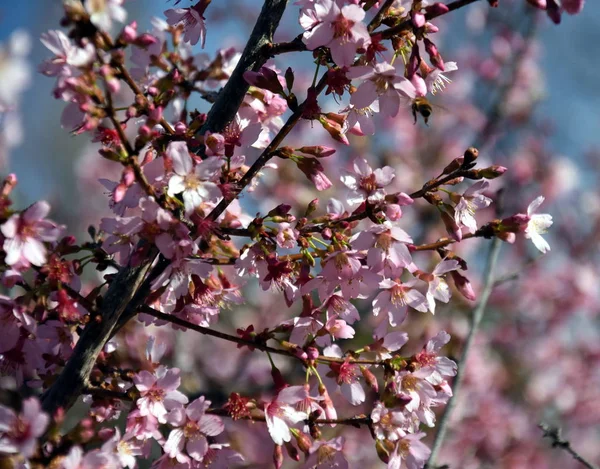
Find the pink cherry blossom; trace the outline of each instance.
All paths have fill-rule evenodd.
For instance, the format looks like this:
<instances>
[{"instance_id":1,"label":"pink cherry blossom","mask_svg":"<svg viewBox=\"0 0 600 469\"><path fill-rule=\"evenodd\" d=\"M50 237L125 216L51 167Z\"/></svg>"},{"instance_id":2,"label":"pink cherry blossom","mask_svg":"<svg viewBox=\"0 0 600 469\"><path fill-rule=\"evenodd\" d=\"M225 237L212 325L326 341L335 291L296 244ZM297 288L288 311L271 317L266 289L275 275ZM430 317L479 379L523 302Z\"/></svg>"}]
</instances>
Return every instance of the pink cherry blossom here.
<instances>
[{"instance_id":1,"label":"pink cherry blossom","mask_svg":"<svg viewBox=\"0 0 600 469\"><path fill-rule=\"evenodd\" d=\"M362 21L365 16L365 11L358 5L352 4L340 6L333 0L322 0L301 11L300 23L304 28L303 40L308 50L313 50L321 46L329 46L334 61L339 67L349 66L353 63L358 48L366 48L370 43L370 36L366 26Z\"/></svg>"},{"instance_id":2,"label":"pink cherry blossom","mask_svg":"<svg viewBox=\"0 0 600 469\"><path fill-rule=\"evenodd\" d=\"M419 367L428 369L432 373L425 379L434 385L438 385L442 383L445 377L455 376L457 371L457 366L455 362L443 356L439 355L440 349L450 341L450 335L444 331L440 331L436 336L430 339L422 351L415 355L415 362Z\"/></svg>"},{"instance_id":3,"label":"pink cherry blossom","mask_svg":"<svg viewBox=\"0 0 600 469\"><path fill-rule=\"evenodd\" d=\"M376 402L370 415L373 422L373 429L376 439L386 439L390 441L397 441L406 434L406 428L407 418L402 411L398 410L389 409L381 402Z\"/></svg>"},{"instance_id":4,"label":"pink cherry blossom","mask_svg":"<svg viewBox=\"0 0 600 469\"><path fill-rule=\"evenodd\" d=\"M328 372L322 374L324 383L331 389L338 389L347 400L353 405L360 405L366 398L365 392L359 380L362 375L358 365L346 361L342 364L336 363L331 364ZM327 347L323 351L324 356L342 358L343 354L340 348L336 343Z\"/></svg>"},{"instance_id":5,"label":"pink cherry blossom","mask_svg":"<svg viewBox=\"0 0 600 469\"><path fill-rule=\"evenodd\" d=\"M310 450L310 452L305 462L301 467L301 469L328 469L332 468L343 469L348 469L349 465L343 453L344 441L344 437L337 437L327 441L323 440L315 441Z\"/></svg>"},{"instance_id":6,"label":"pink cherry blossom","mask_svg":"<svg viewBox=\"0 0 600 469\"><path fill-rule=\"evenodd\" d=\"M485 180L477 182L467 189L461 197L454 209L455 211L455 222L460 226L464 226L468 232L473 233L477 230L477 222L474 215L475 215L476 210L487 207L491 204L492 200L482 194L489 186L489 182Z\"/></svg>"},{"instance_id":7,"label":"pink cherry blossom","mask_svg":"<svg viewBox=\"0 0 600 469\"><path fill-rule=\"evenodd\" d=\"M183 29L184 33L183 40L190 43L191 45L195 45L200 40L202 49L205 44L206 30L205 19L202 12L199 7L203 2L199 2L197 5L187 8L170 9L165 11L164 13L167 19L167 23L172 26L183 25Z\"/></svg>"},{"instance_id":8,"label":"pink cherry blossom","mask_svg":"<svg viewBox=\"0 0 600 469\"><path fill-rule=\"evenodd\" d=\"M380 62L373 67L367 66L360 66L352 67L347 74L348 78L364 80L351 97L350 103L358 109L364 109L370 107L379 98L378 106L381 113L390 117L395 117L398 113L401 102L401 96L406 94L400 86L407 81L402 75L403 71L386 62Z\"/></svg>"},{"instance_id":9,"label":"pink cherry blossom","mask_svg":"<svg viewBox=\"0 0 600 469\"><path fill-rule=\"evenodd\" d=\"M428 278L428 289L426 295L427 302L430 312L434 315L436 306L435 299L444 303L449 303L451 295L450 289L444 277L446 273L459 269L459 261L452 259L446 259L438 263L431 275L433 277L430 281Z\"/></svg>"},{"instance_id":10,"label":"pink cherry blossom","mask_svg":"<svg viewBox=\"0 0 600 469\"><path fill-rule=\"evenodd\" d=\"M14 410L6 406L0 405L0 453L15 454L19 454L27 458L34 456L38 442L38 438L43 435L50 421L49 416L41 410L41 406L39 400L34 397L23 400L21 412L17 414Z\"/></svg>"},{"instance_id":11,"label":"pink cherry blossom","mask_svg":"<svg viewBox=\"0 0 600 469\"><path fill-rule=\"evenodd\" d=\"M112 21L114 20L120 23L125 23L127 16L127 11L122 7L124 0L85 0L84 5L90 16L90 21L100 29L107 31L112 27Z\"/></svg>"},{"instance_id":12,"label":"pink cherry blossom","mask_svg":"<svg viewBox=\"0 0 600 469\"><path fill-rule=\"evenodd\" d=\"M214 415L209 415L205 413L210 406L210 401L208 401L202 396L189 404L185 409L181 407L173 409L169 414L167 418L168 423L175 428L170 433L163 447L166 453L169 457L174 458L181 462L188 461L188 456L197 461L202 461L209 450L209 443L206 437L213 437L223 432L224 428L223 423L219 417ZM184 448L187 454L183 453Z\"/></svg>"},{"instance_id":13,"label":"pink cherry blossom","mask_svg":"<svg viewBox=\"0 0 600 469\"><path fill-rule=\"evenodd\" d=\"M403 283L398 280L385 279L380 282L379 286L382 290L373 301L373 314L378 317L380 314L387 315L390 325L394 327L401 324L406 318L409 306L412 308L422 312L427 312L427 306L426 299L420 292L413 288L417 280L412 280Z\"/></svg>"},{"instance_id":14,"label":"pink cherry blossom","mask_svg":"<svg viewBox=\"0 0 600 469\"><path fill-rule=\"evenodd\" d=\"M204 202L209 202L216 203L221 196L221 193L216 184L209 180L216 177L220 170L221 164L219 159L215 157L204 160L200 164L195 164L190 155L186 143L179 141L169 143L166 153L173 163L173 167L174 173L169 180L168 189L167 194L172 197L178 194L182 194L186 215L191 213Z\"/></svg>"},{"instance_id":15,"label":"pink cherry blossom","mask_svg":"<svg viewBox=\"0 0 600 469\"><path fill-rule=\"evenodd\" d=\"M6 253L6 258L5 262L9 265L14 265L18 263L31 264L41 267L46 261L47 250L43 243L56 241L60 235L61 229L54 223L45 219L50 210L50 205L43 201L32 205L20 214L12 215L5 223L0 226L0 230L5 237L3 248Z\"/></svg>"},{"instance_id":16,"label":"pink cherry blossom","mask_svg":"<svg viewBox=\"0 0 600 469\"><path fill-rule=\"evenodd\" d=\"M308 392L304 386L291 386L283 389L269 402L265 403L264 410L267 428L271 437L275 444L280 445L291 440L290 425L296 424L308 418L308 414L296 409L295 405L299 402L303 401L308 398Z\"/></svg>"},{"instance_id":17,"label":"pink cherry blossom","mask_svg":"<svg viewBox=\"0 0 600 469\"><path fill-rule=\"evenodd\" d=\"M403 461L405 462L407 469L421 469L430 456L431 451L425 444L420 441L425 435L425 433L416 433L412 434L407 434L399 440L387 466L390 469L400 469Z\"/></svg>"},{"instance_id":18,"label":"pink cherry blossom","mask_svg":"<svg viewBox=\"0 0 600 469\"><path fill-rule=\"evenodd\" d=\"M151 415L157 418L160 423L165 423L168 411L184 404L188 403L188 398L176 389L179 387L181 379L179 375L180 371L176 368L168 369L161 365L153 374L144 370L134 375L133 380L135 385L139 391L141 396L136 403L141 416Z\"/></svg>"},{"instance_id":19,"label":"pink cherry blossom","mask_svg":"<svg viewBox=\"0 0 600 469\"><path fill-rule=\"evenodd\" d=\"M373 170L366 159L358 157L353 161L353 171L348 171L339 178L349 190L345 200L351 208L355 208L365 201L372 203L382 202L386 194L384 188L391 183L395 176L395 171L389 166Z\"/></svg>"}]
</instances>

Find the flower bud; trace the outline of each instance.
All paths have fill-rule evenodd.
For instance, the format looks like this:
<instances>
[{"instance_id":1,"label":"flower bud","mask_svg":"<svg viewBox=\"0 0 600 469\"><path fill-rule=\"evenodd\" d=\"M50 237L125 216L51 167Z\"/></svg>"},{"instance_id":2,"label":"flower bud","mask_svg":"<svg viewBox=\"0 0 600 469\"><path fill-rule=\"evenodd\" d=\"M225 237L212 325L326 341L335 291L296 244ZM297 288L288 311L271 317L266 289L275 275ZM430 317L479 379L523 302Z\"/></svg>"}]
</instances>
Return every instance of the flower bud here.
<instances>
[{"instance_id":1,"label":"flower bud","mask_svg":"<svg viewBox=\"0 0 600 469\"><path fill-rule=\"evenodd\" d=\"M474 162L478 157L479 155L479 150L473 147L470 147L465 151L464 156L464 164L467 165Z\"/></svg>"},{"instance_id":2,"label":"flower bud","mask_svg":"<svg viewBox=\"0 0 600 469\"><path fill-rule=\"evenodd\" d=\"M507 170L507 168L499 165L492 165L492 166L479 170L479 172L482 176L484 178L489 179L493 179L498 177L504 174Z\"/></svg>"},{"instance_id":3,"label":"flower bud","mask_svg":"<svg viewBox=\"0 0 600 469\"><path fill-rule=\"evenodd\" d=\"M281 445L276 445L274 446L273 457L273 461L276 469L280 469L282 467L284 458L282 449Z\"/></svg>"},{"instance_id":4,"label":"flower bud","mask_svg":"<svg viewBox=\"0 0 600 469\"><path fill-rule=\"evenodd\" d=\"M181 135L185 134L187 127L185 123L180 121L176 123L174 127L176 134Z\"/></svg>"},{"instance_id":5,"label":"flower bud","mask_svg":"<svg viewBox=\"0 0 600 469\"><path fill-rule=\"evenodd\" d=\"M504 232L511 232L516 233L521 232L525 230L530 220L529 216L525 214L516 214L500 221L498 228L499 231Z\"/></svg>"},{"instance_id":6,"label":"flower bud","mask_svg":"<svg viewBox=\"0 0 600 469\"><path fill-rule=\"evenodd\" d=\"M134 42L137 37L137 22L133 20L130 24L125 26L122 33L120 37L121 41L127 44Z\"/></svg>"},{"instance_id":7,"label":"flower bud","mask_svg":"<svg viewBox=\"0 0 600 469\"><path fill-rule=\"evenodd\" d=\"M510 244L514 244L516 240L516 234L513 232L499 232L495 234L501 240Z\"/></svg>"},{"instance_id":8,"label":"flower bud","mask_svg":"<svg viewBox=\"0 0 600 469\"><path fill-rule=\"evenodd\" d=\"M373 373L366 367L364 366L360 366L360 369L362 374L365 379L365 382L376 392L378 392L379 386L378 388L378 383L377 379Z\"/></svg>"},{"instance_id":9,"label":"flower bud","mask_svg":"<svg viewBox=\"0 0 600 469\"><path fill-rule=\"evenodd\" d=\"M410 58L406 68L406 78L410 80L416 73L419 69L421 61L420 55L419 48L417 43L415 43L412 49Z\"/></svg>"},{"instance_id":10,"label":"flower bud","mask_svg":"<svg viewBox=\"0 0 600 469\"><path fill-rule=\"evenodd\" d=\"M444 62L436 46L432 41L427 38L424 38L424 43L426 51L430 58L431 63L437 68L442 71L446 71L445 70Z\"/></svg>"},{"instance_id":11,"label":"flower bud","mask_svg":"<svg viewBox=\"0 0 600 469\"><path fill-rule=\"evenodd\" d=\"M343 123L345 119L343 116L333 113L328 113L319 117L319 121L322 125L325 130L330 134L332 138L346 145L349 145L349 141L343 131Z\"/></svg>"},{"instance_id":12,"label":"flower bud","mask_svg":"<svg viewBox=\"0 0 600 469\"><path fill-rule=\"evenodd\" d=\"M306 351L308 356L308 359L313 360L317 359L319 356L319 350L314 347L308 347Z\"/></svg>"},{"instance_id":13,"label":"flower bud","mask_svg":"<svg viewBox=\"0 0 600 469\"><path fill-rule=\"evenodd\" d=\"M416 28L420 28L424 26L426 22L426 20L425 15L421 12L412 11L412 21L414 25Z\"/></svg>"},{"instance_id":14,"label":"flower bud","mask_svg":"<svg viewBox=\"0 0 600 469\"><path fill-rule=\"evenodd\" d=\"M312 446L312 442L309 436L303 432L298 430L297 434L294 435L299 449L306 454L308 454Z\"/></svg>"},{"instance_id":15,"label":"flower bud","mask_svg":"<svg viewBox=\"0 0 600 469\"><path fill-rule=\"evenodd\" d=\"M335 153L336 151L334 148L326 146L305 146L300 148L294 149L297 151L306 154L314 156L318 158L323 157L327 157Z\"/></svg>"},{"instance_id":16,"label":"flower bud","mask_svg":"<svg viewBox=\"0 0 600 469\"><path fill-rule=\"evenodd\" d=\"M376 452L378 457L383 463L388 464L390 460L390 454L394 451L395 445L394 443L386 439L383 440L379 439L376 442Z\"/></svg>"},{"instance_id":17,"label":"flower bud","mask_svg":"<svg viewBox=\"0 0 600 469\"><path fill-rule=\"evenodd\" d=\"M464 158L465 157L461 156L454 159L446 166L442 172L442 174L446 175L458 170L463 165L464 161Z\"/></svg>"},{"instance_id":18,"label":"flower bud","mask_svg":"<svg viewBox=\"0 0 600 469\"><path fill-rule=\"evenodd\" d=\"M299 461L300 459L300 455L298 449L290 442L284 442L285 447L288 454L291 459L295 461Z\"/></svg>"},{"instance_id":19,"label":"flower bud","mask_svg":"<svg viewBox=\"0 0 600 469\"><path fill-rule=\"evenodd\" d=\"M456 287L459 292L468 300L473 301L476 299L476 296L473 289L471 284L467 278L456 271L451 271L450 273L454 281Z\"/></svg>"},{"instance_id":20,"label":"flower bud","mask_svg":"<svg viewBox=\"0 0 600 469\"><path fill-rule=\"evenodd\" d=\"M431 5L430 5L425 8L427 15L430 19L435 17L440 16L448 12L449 12L449 10L448 6L442 3L438 2L435 3Z\"/></svg>"}]
</instances>

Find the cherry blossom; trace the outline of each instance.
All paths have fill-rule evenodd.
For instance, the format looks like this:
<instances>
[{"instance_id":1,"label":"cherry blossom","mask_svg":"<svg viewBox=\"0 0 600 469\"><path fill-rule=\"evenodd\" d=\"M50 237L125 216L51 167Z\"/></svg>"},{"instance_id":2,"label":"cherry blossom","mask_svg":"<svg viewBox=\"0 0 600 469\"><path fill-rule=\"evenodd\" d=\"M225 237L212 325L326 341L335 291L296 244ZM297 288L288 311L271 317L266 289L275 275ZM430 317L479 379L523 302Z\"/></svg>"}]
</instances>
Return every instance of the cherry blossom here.
<instances>
[{"instance_id":1,"label":"cherry blossom","mask_svg":"<svg viewBox=\"0 0 600 469\"><path fill-rule=\"evenodd\" d=\"M0 230L5 237L3 248L6 253L6 258L5 262L9 265L14 265L18 263L41 266L46 262L47 250L43 243L56 241L60 235L61 229L54 223L45 219L50 210L50 204L42 201L32 205L20 214L12 215L5 223L0 226Z\"/></svg>"},{"instance_id":2,"label":"cherry blossom","mask_svg":"<svg viewBox=\"0 0 600 469\"><path fill-rule=\"evenodd\" d=\"M406 434L403 438L399 440L392 455L387 465L388 469L400 469L403 461L405 462L407 469L421 469L431 454L431 451L425 444L420 441L425 435L425 433L415 433L413 434Z\"/></svg>"},{"instance_id":3,"label":"cherry blossom","mask_svg":"<svg viewBox=\"0 0 600 469\"><path fill-rule=\"evenodd\" d=\"M1 404L0 407L0 453L16 454L20 454L26 458L32 457L36 450L38 442L37 439L43 435L50 421L49 416L41 410L41 406L39 400L34 397L23 400L23 408L21 412L17 414L14 410Z\"/></svg>"},{"instance_id":4,"label":"cherry blossom","mask_svg":"<svg viewBox=\"0 0 600 469\"><path fill-rule=\"evenodd\" d=\"M164 13L167 19L167 23L172 26L183 25L184 31L184 41L188 42L192 45L195 45L200 40L202 49L205 44L206 30L205 19L203 16L203 10L202 1L197 4L189 8L168 9Z\"/></svg>"},{"instance_id":5,"label":"cherry blossom","mask_svg":"<svg viewBox=\"0 0 600 469\"><path fill-rule=\"evenodd\" d=\"M224 428L222 421L219 417L205 413L210 406L210 401L208 401L202 396L189 404L185 408L181 407L173 409L168 415L167 420L170 425L175 427L170 433L163 447L168 456L176 459L180 462L187 462L188 456L197 461L202 461L209 450L209 443L206 437L213 437L223 432ZM184 447L187 455L183 453Z\"/></svg>"},{"instance_id":6,"label":"cherry blossom","mask_svg":"<svg viewBox=\"0 0 600 469\"><path fill-rule=\"evenodd\" d=\"M374 316L387 315L390 325L394 327L401 324L406 318L409 306L412 308L422 312L427 312L427 307L426 298L417 290L412 287L417 283L414 279L407 282L400 282L399 280L385 279L380 282L379 286L382 290L372 302Z\"/></svg>"},{"instance_id":7,"label":"cherry blossom","mask_svg":"<svg viewBox=\"0 0 600 469\"><path fill-rule=\"evenodd\" d=\"M267 427L270 435L275 444L280 445L291 440L292 435L289 426L300 422L308 417L307 413L295 409L295 405L300 402L305 400L308 396L307 389L303 386L291 386L283 389L269 402L265 403L264 410Z\"/></svg>"},{"instance_id":8,"label":"cherry blossom","mask_svg":"<svg viewBox=\"0 0 600 469\"><path fill-rule=\"evenodd\" d=\"M553 223L551 214L539 214L535 213L544 200L545 200L543 196L539 196L528 206L527 213L529 219L525 231L525 237L531 240L537 249L543 253L550 251L550 247L546 240L541 235L546 233L548 229Z\"/></svg>"},{"instance_id":9,"label":"cherry blossom","mask_svg":"<svg viewBox=\"0 0 600 469\"><path fill-rule=\"evenodd\" d=\"M221 195L221 193L216 184L210 181L219 171L221 164L219 158L213 158L205 160L198 164L194 164L188 150L187 144L184 142L170 142L167 148L167 154L172 161L175 174L170 178L167 192L171 197L182 193L186 214L191 213L204 202L216 202Z\"/></svg>"},{"instance_id":10,"label":"cherry blossom","mask_svg":"<svg viewBox=\"0 0 600 469\"><path fill-rule=\"evenodd\" d=\"M176 368L168 369L161 365L153 374L144 370L134 376L133 381L141 396L137 401L137 405L141 416L151 415L157 418L160 423L165 423L168 411L187 403L189 399L177 389L181 380L179 375L180 371Z\"/></svg>"},{"instance_id":11,"label":"cherry blossom","mask_svg":"<svg viewBox=\"0 0 600 469\"><path fill-rule=\"evenodd\" d=\"M373 170L366 159L358 157L353 162L353 171L348 171L339 178L350 191L347 193L346 201L351 208L357 208L362 202L376 203L382 201L386 193L384 188L391 183L395 176L393 168L387 166Z\"/></svg>"},{"instance_id":12,"label":"cherry blossom","mask_svg":"<svg viewBox=\"0 0 600 469\"><path fill-rule=\"evenodd\" d=\"M337 437L327 441L321 440L315 442L310 449L310 452L305 462L301 467L303 469L326 469L333 468L346 469L350 467L343 453L344 441L344 437Z\"/></svg>"},{"instance_id":13,"label":"cherry blossom","mask_svg":"<svg viewBox=\"0 0 600 469\"><path fill-rule=\"evenodd\" d=\"M492 200L482 194L489 186L489 181L483 180L474 184L465 191L462 196L460 196L454 209L455 211L455 220L458 225L467 228L468 233L474 233L477 229L477 222L475 218L475 214L476 210L487 207L491 204Z\"/></svg>"},{"instance_id":14,"label":"cherry blossom","mask_svg":"<svg viewBox=\"0 0 600 469\"><path fill-rule=\"evenodd\" d=\"M304 28L303 40L308 50L313 50L320 46L329 46L334 62L341 67L352 65L357 49L367 47L370 42L370 37L365 24L361 21L365 18L365 11L358 5L352 4L340 6L333 0L322 0L301 11L300 23Z\"/></svg>"},{"instance_id":15,"label":"cherry blossom","mask_svg":"<svg viewBox=\"0 0 600 469\"><path fill-rule=\"evenodd\" d=\"M122 5L123 5L124 0L85 0L84 5L87 11L90 15L90 21L99 28L105 30L110 30L113 20L122 23L124 23L127 17L127 12Z\"/></svg>"}]
</instances>

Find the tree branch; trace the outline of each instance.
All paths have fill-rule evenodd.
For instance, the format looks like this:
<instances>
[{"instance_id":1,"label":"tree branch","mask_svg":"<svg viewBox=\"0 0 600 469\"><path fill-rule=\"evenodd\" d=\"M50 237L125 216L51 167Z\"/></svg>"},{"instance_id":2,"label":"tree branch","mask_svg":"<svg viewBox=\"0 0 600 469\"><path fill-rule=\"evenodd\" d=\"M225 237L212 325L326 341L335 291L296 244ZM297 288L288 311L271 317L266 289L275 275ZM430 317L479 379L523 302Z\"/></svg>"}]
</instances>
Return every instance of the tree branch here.
<instances>
[{"instance_id":1,"label":"tree branch","mask_svg":"<svg viewBox=\"0 0 600 469\"><path fill-rule=\"evenodd\" d=\"M167 267L169 262L162 258L149 275L150 267L156 255L153 249L147 259L135 267L127 266L122 268L111 283L97 317L99 321L91 321L86 327L65 367L55 382L42 396L42 404L45 411L53 415L58 408L68 409L80 395L83 389L88 383L89 377L98 356L107 340L113 335L133 316L150 292L151 281ZM236 68L210 112L203 130L221 130L235 115L248 88L242 74L247 70L260 68L267 59L261 52L262 47L270 42L286 7L286 0L266 0L248 43ZM122 76L137 94L137 85L124 67L121 68ZM109 36L104 34L108 44L112 44ZM169 125L161 122L167 131L171 129Z\"/></svg>"},{"instance_id":2,"label":"tree branch","mask_svg":"<svg viewBox=\"0 0 600 469\"><path fill-rule=\"evenodd\" d=\"M205 123L197 133L197 135L204 135L205 131L218 132L222 131L226 124L233 120L240 106L249 87L243 76L244 72L251 70L258 71L269 57L265 53L272 41L273 36L286 7L286 0L266 0L260 13L254 28L237 65L225 86L220 92L214 105L209 112Z\"/></svg>"},{"instance_id":3,"label":"tree branch","mask_svg":"<svg viewBox=\"0 0 600 469\"><path fill-rule=\"evenodd\" d=\"M552 447L555 448L557 447L562 449L569 453L574 459L589 469L599 469L597 465L592 464L576 452L571 446L570 442L562 438L561 432L560 428L552 427L542 423L538 426L543 432L543 437L552 440Z\"/></svg>"},{"instance_id":4,"label":"tree branch","mask_svg":"<svg viewBox=\"0 0 600 469\"><path fill-rule=\"evenodd\" d=\"M462 354L457 364L458 368L453 387L453 395L448 402L437 432L430 457L424 468L434 468L437 456L440 450L447 431L451 416L459 395L464 377L465 368L469 353L485 311L489 297L492 291L494 284L494 273L500 249L501 243L500 239L495 238L490 249L487 260L485 280L479 303L473 312L471 323L471 327L464 346Z\"/></svg>"}]
</instances>

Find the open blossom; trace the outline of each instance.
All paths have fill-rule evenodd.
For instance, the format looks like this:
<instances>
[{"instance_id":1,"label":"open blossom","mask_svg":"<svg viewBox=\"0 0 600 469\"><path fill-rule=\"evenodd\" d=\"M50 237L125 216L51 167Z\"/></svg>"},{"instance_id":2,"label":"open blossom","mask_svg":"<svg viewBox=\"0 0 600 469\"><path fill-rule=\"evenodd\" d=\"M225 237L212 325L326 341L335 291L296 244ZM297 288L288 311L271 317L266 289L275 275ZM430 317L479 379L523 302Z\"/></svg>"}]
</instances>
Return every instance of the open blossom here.
<instances>
[{"instance_id":1,"label":"open blossom","mask_svg":"<svg viewBox=\"0 0 600 469\"><path fill-rule=\"evenodd\" d=\"M47 252L43 243L57 241L61 230L55 223L44 219L50 211L50 205L43 200L32 205L20 214L14 214L1 226L0 230L5 238L3 248L6 253L5 264L12 265L19 263L27 265L32 264L41 267L46 261Z\"/></svg>"},{"instance_id":2,"label":"open blossom","mask_svg":"<svg viewBox=\"0 0 600 469\"><path fill-rule=\"evenodd\" d=\"M421 469L429 458L431 451L425 444L420 441L425 435L425 433L415 433L413 434L407 434L399 440L393 453L387 465L388 469L401 469L403 459L408 469Z\"/></svg>"},{"instance_id":3,"label":"open blossom","mask_svg":"<svg viewBox=\"0 0 600 469\"><path fill-rule=\"evenodd\" d=\"M308 418L308 414L296 409L295 405L300 402L308 399L308 392L304 386L292 386L282 389L272 401L265 403L264 410L266 422L269 433L275 444L280 445L291 440L290 426Z\"/></svg>"},{"instance_id":4,"label":"open blossom","mask_svg":"<svg viewBox=\"0 0 600 469\"><path fill-rule=\"evenodd\" d=\"M489 182L485 180L477 182L467 189L460 198L455 208L455 222L460 226L464 226L471 233L475 233L477 229L477 223L475 217L476 210L489 206L493 200L483 195L483 192L489 187Z\"/></svg>"},{"instance_id":5,"label":"open blossom","mask_svg":"<svg viewBox=\"0 0 600 469\"><path fill-rule=\"evenodd\" d=\"M349 188L349 192L346 198L348 205L353 209L357 208L360 204L366 201L373 203L381 202L387 194L383 188L389 185L395 177L395 172L392 167L387 166L373 170L366 159L358 157L353 161L353 171L348 171L340 177L341 181Z\"/></svg>"},{"instance_id":6,"label":"open blossom","mask_svg":"<svg viewBox=\"0 0 600 469\"><path fill-rule=\"evenodd\" d=\"M309 454L304 464L300 469L329 469L333 468L340 469L348 469L349 467L348 461L345 458L343 453L344 437L337 437L327 441L321 440L315 441L309 451Z\"/></svg>"},{"instance_id":7,"label":"open blossom","mask_svg":"<svg viewBox=\"0 0 600 469\"><path fill-rule=\"evenodd\" d=\"M65 457L60 463L60 469L91 469L113 467L119 467L121 466L115 454L110 453L96 449L85 453L80 446L73 446Z\"/></svg>"},{"instance_id":8,"label":"open blossom","mask_svg":"<svg viewBox=\"0 0 600 469\"><path fill-rule=\"evenodd\" d=\"M403 283L398 280L385 279L380 282L379 286L382 290L373 301L373 314L377 317L380 313L388 316L389 324L394 327L402 323L406 318L409 306L421 312L427 312L427 307L426 298L418 291L413 288L417 280L412 280ZM384 326L386 321L383 321Z\"/></svg>"},{"instance_id":9,"label":"open blossom","mask_svg":"<svg viewBox=\"0 0 600 469\"><path fill-rule=\"evenodd\" d=\"M406 434L405 433L407 418L402 411L389 409L381 402L377 402L374 407L370 415L373 423L373 430L376 439L386 439L390 441L396 441Z\"/></svg>"},{"instance_id":10,"label":"open blossom","mask_svg":"<svg viewBox=\"0 0 600 469\"><path fill-rule=\"evenodd\" d=\"M331 389L338 389L347 400L353 405L359 405L364 402L366 397L365 392L358 379L362 376L359 366L348 361L341 363L332 363L329 367L329 371L321 373L324 383ZM324 356L343 358L342 350L336 343L327 347L323 351ZM322 367L324 371L327 368Z\"/></svg>"},{"instance_id":11,"label":"open blossom","mask_svg":"<svg viewBox=\"0 0 600 469\"><path fill-rule=\"evenodd\" d=\"M41 410L41 406L39 400L34 396L23 401L22 411L17 415L13 409L0 405L0 454L19 454L27 458L32 456L36 450L38 437L44 434L49 422L49 416Z\"/></svg>"},{"instance_id":12,"label":"open blossom","mask_svg":"<svg viewBox=\"0 0 600 469\"><path fill-rule=\"evenodd\" d=\"M173 163L173 169L175 174L169 179L167 194L172 197L178 194L182 194L186 215L191 213L204 202L216 202L221 195L221 193L216 184L208 180L215 177L220 169L221 165L218 158L210 158L198 164L194 164L187 147L187 143L180 141L168 143L167 154L171 159Z\"/></svg>"},{"instance_id":13,"label":"open blossom","mask_svg":"<svg viewBox=\"0 0 600 469\"><path fill-rule=\"evenodd\" d=\"M172 26L183 25L183 29L184 33L183 40L190 43L191 45L195 45L200 40L202 49L205 45L206 29L205 20L202 9L206 8L202 4L207 2L199 2L198 4L188 8L167 9L164 13L167 19L167 23Z\"/></svg>"},{"instance_id":14,"label":"open blossom","mask_svg":"<svg viewBox=\"0 0 600 469\"><path fill-rule=\"evenodd\" d=\"M122 7L124 0L85 0L84 5L90 17L90 21L98 28L106 31L111 28L113 19L114 20L121 23L124 23L127 17L127 13L123 6Z\"/></svg>"},{"instance_id":15,"label":"open blossom","mask_svg":"<svg viewBox=\"0 0 600 469\"><path fill-rule=\"evenodd\" d=\"M49 50L55 54L55 58L45 61L40 67L40 71L46 75L51 76L57 76L64 75L69 76L73 74L72 67L80 67L89 64L94 58L94 48L91 43L82 48L75 46L66 35L65 33L59 30L52 30L41 35L41 41Z\"/></svg>"},{"instance_id":16,"label":"open blossom","mask_svg":"<svg viewBox=\"0 0 600 469\"><path fill-rule=\"evenodd\" d=\"M551 214L537 214L535 213L545 199L543 196L539 196L528 206L527 213L529 221L525 230L525 237L533 242L536 248L543 253L550 251L550 247L548 243L541 235L546 233L548 229L553 223Z\"/></svg>"},{"instance_id":17,"label":"open blossom","mask_svg":"<svg viewBox=\"0 0 600 469\"><path fill-rule=\"evenodd\" d=\"M376 63L375 67L367 66L360 66L352 67L346 75L352 79L361 79L363 81L352 95L349 103L359 109L366 109L372 106L374 102L378 99L378 108L382 114L391 117L395 117L398 113L401 102L401 97L406 95L398 86L407 81L402 75L402 71L387 62Z\"/></svg>"},{"instance_id":18,"label":"open blossom","mask_svg":"<svg viewBox=\"0 0 600 469\"><path fill-rule=\"evenodd\" d=\"M299 22L306 30L303 35L303 40L308 50L313 50L321 46L328 46L331 51L331 55L335 63L341 67L348 67L354 62L354 58L358 49L367 47L370 43L370 36L366 26L362 21L365 16L365 11L359 5L351 4L340 7L335 0L321 0L310 7L302 10Z\"/></svg>"},{"instance_id":19,"label":"open blossom","mask_svg":"<svg viewBox=\"0 0 600 469\"><path fill-rule=\"evenodd\" d=\"M135 385L140 392L140 397L137 401L137 405L140 411L141 416L151 415L157 418L160 423L165 423L167 414L169 410L187 403L189 398L177 390L181 381L179 374L180 372L178 368L168 369L161 365L154 373L144 370L134 376L133 379Z\"/></svg>"},{"instance_id":20,"label":"open blossom","mask_svg":"<svg viewBox=\"0 0 600 469\"><path fill-rule=\"evenodd\" d=\"M450 340L450 335L444 331L440 331L436 336L429 340L423 350L414 356L414 363L421 368L426 368L432 373L425 378L433 385L438 385L442 383L445 377L455 376L457 371L457 366L455 362L444 356L439 356L439 352L443 346L447 344Z\"/></svg>"},{"instance_id":21,"label":"open blossom","mask_svg":"<svg viewBox=\"0 0 600 469\"><path fill-rule=\"evenodd\" d=\"M206 437L213 437L223 432L224 426L222 421L218 416L205 414L210 405L210 401L207 401L203 396L190 403L185 409L181 407L174 409L167 418L168 423L175 427L170 433L163 447L167 455L172 458L176 458L180 462L185 462L189 459L188 456L197 461L202 461L209 450L209 443ZM184 448L187 454L183 453Z\"/></svg>"},{"instance_id":22,"label":"open blossom","mask_svg":"<svg viewBox=\"0 0 600 469\"><path fill-rule=\"evenodd\" d=\"M426 294L427 303L430 311L434 315L436 304L435 299L444 303L449 303L451 295L450 289L444 277L446 273L459 269L459 264L457 260L453 259L446 259L438 263L431 274L432 279L428 280L428 290Z\"/></svg>"}]
</instances>

